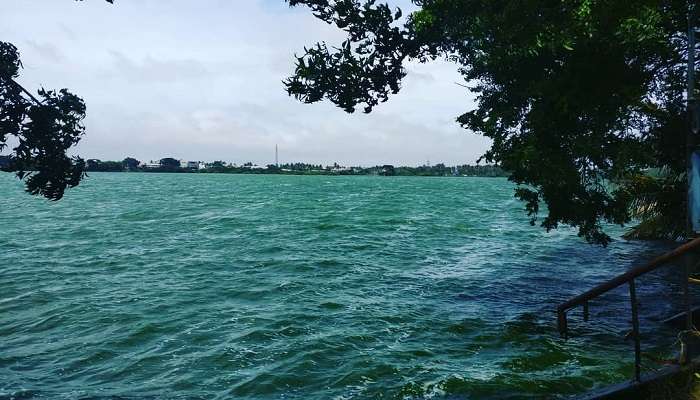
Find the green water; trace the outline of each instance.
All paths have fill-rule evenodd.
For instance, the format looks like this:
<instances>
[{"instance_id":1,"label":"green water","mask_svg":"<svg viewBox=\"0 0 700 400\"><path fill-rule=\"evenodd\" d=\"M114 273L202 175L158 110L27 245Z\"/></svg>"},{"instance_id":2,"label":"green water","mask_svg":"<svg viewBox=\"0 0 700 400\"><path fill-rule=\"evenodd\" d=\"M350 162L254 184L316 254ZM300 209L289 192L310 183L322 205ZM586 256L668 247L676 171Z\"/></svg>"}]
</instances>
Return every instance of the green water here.
<instances>
[{"instance_id":1,"label":"green water","mask_svg":"<svg viewBox=\"0 0 700 400\"><path fill-rule=\"evenodd\" d=\"M619 241L605 249L584 244L569 229L548 234L530 225L505 178L424 178L263 176L175 174L94 174L57 204L23 194L21 184L8 174L0 174L0 283L0 398L93 399L423 399L543 398L561 396L631 378L631 343L602 331L597 326L620 333L629 326L625 290L617 291L591 306L594 319L589 328L573 315L571 324L580 336L564 342L555 331L555 305L661 250L665 246ZM653 319L669 311L676 288L673 277L659 276L639 288L642 298L666 296L660 304L641 308L648 338L663 331Z\"/></svg>"}]
</instances>

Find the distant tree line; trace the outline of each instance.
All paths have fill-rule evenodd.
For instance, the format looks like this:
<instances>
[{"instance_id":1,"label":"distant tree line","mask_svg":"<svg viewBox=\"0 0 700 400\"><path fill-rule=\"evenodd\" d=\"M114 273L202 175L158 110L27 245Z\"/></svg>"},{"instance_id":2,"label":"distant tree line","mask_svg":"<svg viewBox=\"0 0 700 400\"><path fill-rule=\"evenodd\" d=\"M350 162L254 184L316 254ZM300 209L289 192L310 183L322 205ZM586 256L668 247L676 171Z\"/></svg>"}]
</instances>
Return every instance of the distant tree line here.
<instances>
[{"instance_id":1,"label":"distant tree line","mask_svg":"<svg viewBox=\"0 0 700 400\"><path fill-rule=\"evenodd\" d=\"M97 159L88 159L85 164L85 172L145 172L188 172L195 168L182 167L181 162L175 158L169 157L161 159L156 162L144 163L132 157L128 157L121 161L105 161Z\"/></svg>"},{"instance_id":2,"label":"distant tree line","mask_svg":"<svg viewBox=\"0 0 700 400\"><path fill-rule=\"evenodd\" d=\"M280 169L287 169L295 171L302 171L321 170L325 168L320 164L317 165L298 162L295 163L287 163L279 165Z\"/></svg>"},{"instance_id":3,"label":"distant tree line","mask_svg":"<svg viewBox=\"0 0 700 400\"><path fill-rule=\"evenodd\" d=\"M401 176L475 176L498 177L507 177L508 175L501 167L493 165L472 165L448 166L442 163L431 166L407 167L395 167L395 174Z\"/></svg>"},{"instance_id":4,"label":"distant tree line","mask_svg":"<svg viewBox=\"0 0 700 400\"><path fill-rule=\"evenodd\" d=\"M97 159L89 159L86 161L85 170L87 172L114 172L135 171L139 169L140 162L133 158L127 158L122 161L104 161Z\"/></svg>"},{"instance_id":5,"label":"distant tree line","mask_svg":"<svg viewBox=\"0 0 700 400\"><path fill-rule=\"evenodd\" d=\"M494 177L506 177L510 175L500 167L495 165L470 165L448 166L442 163L430 166L426 165L417 167L385 165L369 167L344 167L336 163L326 166L299 162L279 164L269 164L265 166L260 166L248 161L241 165L229 164L223 161L216 161L195 167L188 167L175 158L169 157L161 159L157 162L143 163L133 157L128 157L121 161L104 161L96 159L90 159L86 161L85 172L137 172L222 173L245 174L278 174L301 175L371 175L394 176L471 176ZM0 158L0 168L2 168L2 162Z\"/></svg>"}]
</instances>

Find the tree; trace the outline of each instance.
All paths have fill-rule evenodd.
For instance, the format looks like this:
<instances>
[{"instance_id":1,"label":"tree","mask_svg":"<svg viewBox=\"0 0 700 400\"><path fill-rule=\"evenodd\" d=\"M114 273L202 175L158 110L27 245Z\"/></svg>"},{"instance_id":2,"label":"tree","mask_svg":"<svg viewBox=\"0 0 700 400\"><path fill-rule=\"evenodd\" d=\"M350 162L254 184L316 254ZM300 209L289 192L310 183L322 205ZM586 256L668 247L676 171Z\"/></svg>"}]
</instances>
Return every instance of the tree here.
<instances>
[{"instance_id":1,"label":"tree","mask_svg":"<svg viewBox=\"0 0 700 400\"><path fill-rule=\"evenodd\" d=\"M63 197L65 189L78 185L84 174L85 163L81 158L68 156L66 151L79 142L84 132L82 121L85 116L85 105L83 100L64 89L58 91L39 89L37 98L16 82L21 64L18 49L10 43L0 42L0 151L4 150L10 137L14 137L18 144L12 151L9 164L4 170L14 171L19 179L24 179L28 193L43 196L51 200L58 200Z\"/></svg>"},{"instance_id":2,"label":"tree","mask_svg":"<svg viewBox=\"0 0 700 400\"><path fill-rule=\"evenodd\" d=\"M88 171L97 171L101 162L101 160L97 159L87 159L85 165L85 170Z\"/></svg>"},{"instance_id":3,"label":"tree","mask_svg":"<svg viewBox=\"0 0 700 400\"><path fill-rule=\"evenodd\" d=\"M127 170L132 171L137 170L140 163L140 161L136 159L131 157L126 157L122 162L123 168Z\"/></svg>"},{"instance_id":4,"label":"tree","mask_svg":"<svg viewBox=\"0 0 700 400\"><path fill-rule=\"evenodd\" d=\"M637 217L643 218L635 233L640 236L677 238L683 234L685 201L685 132L684 73L687 54L687 14L694 0L642 0L633 2L578 0L516 2L508 0L412 0L420 8L404 18L401 11L372 0L285 0L292 6L307 5L316 17L347 32L347 39L337 48L319 42L297 58L295 73L285 81L287 93L308 104L328 99L349 113L360 107L367 113L399 91L408 59L423 62L444 58L457 64L469 90L477 94L477 106L456 119L465 128L492 139L492 146L481 158L510 172L509 179L518 185L514 194L524 202L532 224L538 222L549 231L564 223L578 228L579 235L591 242L606 244L611 240L603 228L605 223L627 224Z\"/></svg>"},{"instance_id":5,"label":"tree","mask_svg":"<svg viewBox=\"0 0 700 400\"><path fill-rule=\"evenodd\" d=\"M0 153L4 150L11 136L15 138L19 145L12 149L12 154L3 163L2 170L15 172L18 178L25 181L26 191L34 195L41 195L50 200L58 200L62 198L66 189L77 186L85 175L85 162L81 158L68 156L67 151L79 142L85 131L82 121L85 117L86 108L82 99L65 89L57 91L40 88L37 92L38 98L19 84L16 79L22 66L19 52L13 44L0 41ZM105 0L110 4L114 0Z\"/></svg>"},{"instance_id":6,"label":"tree","mask_svg":"<svg viewBox=\"0 0 700 400\"><path fill-rule=\"evenodd\" d=\"M172 170L179 169L181 165L179 160L178 160L174 158L171 158L167 157L169 158L164 158L159 161L160 166L165 169Z\"/></svg>"},{"instance_id":7,"label":"tree","mask_svg":"<svg viewBox=\"0 0 700 400\"><path fill-rule=\"evenodd\" d=\"M92 172L117 172L124 171L125 167L122 162L114 161L104 161L97 159L88 159L86 162L85 171Z\"/></svg>"}]
</instances>

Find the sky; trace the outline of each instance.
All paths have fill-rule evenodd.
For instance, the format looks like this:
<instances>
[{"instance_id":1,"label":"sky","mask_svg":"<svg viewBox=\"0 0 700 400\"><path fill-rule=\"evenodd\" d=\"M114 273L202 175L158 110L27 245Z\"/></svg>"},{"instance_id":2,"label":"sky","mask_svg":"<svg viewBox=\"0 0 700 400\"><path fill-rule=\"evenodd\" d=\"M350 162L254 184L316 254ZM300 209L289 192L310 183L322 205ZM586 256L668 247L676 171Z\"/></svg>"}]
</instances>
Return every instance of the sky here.
<instances>
[{"instance_id":1,"label":"sky","mask_svg":"<svg viewBox=\"0 0 700 400\"><path fill-rule=\"evenodd\" d=\"M305 105L286 94L282 81L293 72L295 55L319 41L338 44L345 38L342 31L314 18L305 7L291 8L282 0L116 0L114 6L100 0L25 0L4 2L0 16L0 40L11 42L19 49L24 68L18 81L29 90L68 88L87 103L86 134L74 152L82 157L117 161L129 156L145 161L169 157L188 160L273 163L275 144L279 147L279 161L350 165L419 165L442 162L450 165L472 163L489 147L489 140L460 128L454 118L475 107L473 95L457 83L464 83L455 65L442 61L425 64L409 63L401 92L369 113L348 114L327 101ZM412 10L409 0L389 1L407 11Z\"/></svg>"}]
</instances>

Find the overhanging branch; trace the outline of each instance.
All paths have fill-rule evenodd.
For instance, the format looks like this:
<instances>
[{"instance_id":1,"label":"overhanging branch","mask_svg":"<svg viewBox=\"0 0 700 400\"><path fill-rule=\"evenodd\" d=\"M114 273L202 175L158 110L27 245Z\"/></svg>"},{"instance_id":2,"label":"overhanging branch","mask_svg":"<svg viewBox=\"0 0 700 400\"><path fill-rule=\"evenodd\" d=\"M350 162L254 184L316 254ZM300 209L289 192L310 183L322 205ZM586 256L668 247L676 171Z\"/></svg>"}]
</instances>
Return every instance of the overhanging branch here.
<instances>
[{"instance_id":1,"label":"overhanging branch","mask_svg":"<svg viewBox=\"0 0 700 400\"><path fill-rule=\"evenodd\" d=\"M9 81L13 84L17 86L23 92L33 101L38 105L42 105L44 104L40 101L26 89L20 84L13 79L9 77Z\"/></svg>"}]
</instances>

